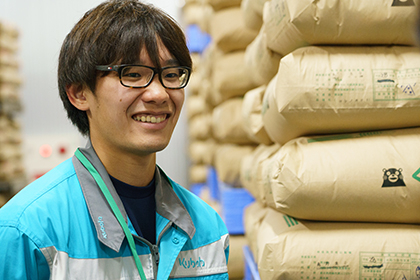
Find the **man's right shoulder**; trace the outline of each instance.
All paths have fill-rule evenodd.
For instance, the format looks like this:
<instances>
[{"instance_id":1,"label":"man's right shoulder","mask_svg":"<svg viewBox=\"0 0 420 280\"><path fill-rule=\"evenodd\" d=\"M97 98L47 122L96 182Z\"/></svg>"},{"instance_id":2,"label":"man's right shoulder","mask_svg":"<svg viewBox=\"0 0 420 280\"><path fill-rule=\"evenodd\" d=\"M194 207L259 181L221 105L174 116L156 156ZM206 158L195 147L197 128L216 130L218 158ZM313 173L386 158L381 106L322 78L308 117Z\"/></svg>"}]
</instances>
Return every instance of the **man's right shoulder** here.
<instances>
[{"instance_id":1,"label":"man's right shoulder","mask_svg":"<svg viewBox=\"0 0 420 280\"><path fill-rule=\"evenodd\" d=\"M46 214L50 211L55 211L58 203L62 203L59 201L69 192L68 188L74 188L78 185L78 181L71 158L68 159L57 166L19 191L15 196L0 209L0 226L8 225L11 226L16 226L20 224L21 220L24 216L28 219L33 215L39 215Z\"/></svg>"}]
</instances>

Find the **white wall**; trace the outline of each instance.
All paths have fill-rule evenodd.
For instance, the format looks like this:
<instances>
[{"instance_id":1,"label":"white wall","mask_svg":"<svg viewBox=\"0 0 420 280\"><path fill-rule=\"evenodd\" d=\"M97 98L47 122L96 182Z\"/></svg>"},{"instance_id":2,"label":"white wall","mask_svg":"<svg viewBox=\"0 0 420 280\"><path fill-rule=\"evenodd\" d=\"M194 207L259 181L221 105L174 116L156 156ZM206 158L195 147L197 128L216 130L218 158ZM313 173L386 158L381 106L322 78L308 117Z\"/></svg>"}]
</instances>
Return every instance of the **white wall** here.
<instances>
[{"instance_id":1,"label":"white wall","mask_svg":"<svg viewBox=\"0 0 420 280\"><path fill-rule=\"evenodd\" d=\"M84 145L84 139L80 138L78 133L68 120L58 94L56 74L58 57L61 44L67 34L78 20L82 17L85 12L103 1L97 0L0 0L0 20L9 22L17 26L20 32L18 58L21 64L21 71L24 81L21 90L21 96L24 110L20 116L23 127L23 136L29 143L31 138L48 137L52 135L77 138ZM186 151L187 133L185 113L183 113L176 128L170 145L162 152L158 154L158 164L165 170L167 174L180 184L187 186L187 164ZM176 19L180 21L180 0L153 0L148 2L160 7Z\"/></svg>"}]
</instances>

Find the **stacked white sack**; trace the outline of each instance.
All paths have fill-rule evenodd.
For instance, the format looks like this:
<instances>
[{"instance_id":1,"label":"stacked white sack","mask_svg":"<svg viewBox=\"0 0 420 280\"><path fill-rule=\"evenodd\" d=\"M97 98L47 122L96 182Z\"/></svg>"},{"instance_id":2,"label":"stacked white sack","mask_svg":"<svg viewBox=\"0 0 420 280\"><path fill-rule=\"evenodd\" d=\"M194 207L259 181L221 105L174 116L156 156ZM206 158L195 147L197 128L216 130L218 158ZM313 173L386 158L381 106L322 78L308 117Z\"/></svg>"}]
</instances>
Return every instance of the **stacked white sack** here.
<instances>
[{"instance_id":1,"label":"stacked white sack","mask_svg":"<svg viewBox=\"0 0 420 280\"><path fill-rule=\"evenodd\" d=\"M328 134L410 127L420 125L419 111L420 107L420 49L413 47L391 46L363 47L318 47L312 46L299 49L283 58L277 75L269 84L264 97L263 120L266 131L273 141L283 144L292 139L303 135Z\"/></svg>"},{"instance_id":2,"label":"stacked white sack","mask_svg":"<svg viewBox=\"0 0 420 280\"><path fill-rule=\"evenodd\" d=\"M243 97L246 92L256 87L256 85L250 78L249 70L244 66L245 62L244 57L244 51L233 51L235 52L225 53L223 55L217 56L214 60L212 72L212 84L213 92L212 90L214 105L219 105L229 99L237 97Z\"/></svg>"},{"instance_id":3,"label":"stacked white sack","mask_svg":"<svg viewBox=\"0 0 420 280\"><path fill-rule=\"evenodd\" d=\"M269 0L242 0L241 4L241 8L245 19L245 23L248 28L258 31L260 30L263 23L263 11L265 2L271 1Z\"/></svg>"},{"instance_id":4,"label":"stacked white sack","mask_svg":"<svg viewBox=\"0 0 420 280\"><path fill-rule=\"evenodd\" d=\"M214 59L212 63L211 76L211 95L210 102L215 106L212 112L212 129L213 137L220 144L214 155L214 166L221 181L235 187L241 187L239 180L239 171L242 158L251 152L255 148L256 144L255 140L248 136L243 125L242 118L242 110L243 97L247 91L253 89L256 85L249 77L249 73L244 65L244 57L245 49L256 36L257 32L247 27L240 7L241 1L213 1L209 2L214 8L210 26L210 35L212 35L214 51L218 54Z\"/></svg>"},{"instance_id":5,"label":"stacked white sack","mask_svg":"<svg viewBox=\"0 0 420 280\"><path fill-rule=\"evenodd\" d=\"M271 158L276 155L276 154L280 148L280 144L266 145L260 144L253 152L247 155L242 159L240 173L240 180L243 187L247 189L251 193L253 197L261 203L266 205L266 201L264 189L265 183L269 178L266 178L267 174L266 170L270 170L269 165L271 162Z\"/></svg>"},{"instance_id":6,"label":"stacked white sack","mask_svg":"<svg viewBox=\"0 0 420 280\"><path fill-rule=\"evenodd\" d=\"M183 22L186 26L193 25L197 25L200 29L200 30L208 33L209 29L209 24L213 11L213 9L211 5L205 1L199 0L187 0L182 8L182 14Z\"/></svg>"},{"instance_id":7,"label":"stacked white sack","mask_svg":"<svg viewBox=\"0 0 420 280\"><path fill-rule=\"evenodd\" d=\"M212 137L211 124L211 113L212 109L206 102L203 96L199 94L200 92L200 85L196 78L199 74L196 73L198 69L205 61L197 54L192 55L194 69L192 78L190 79L190 83L186 91L187 97L185 102L186 112L189 129L188 131L189 141L188 153L191 160L191 164L189 168L189 181L191 184L204 183L207 177L207 165L212 161L212 155L208 155L214 148L214 143L208 140Z\"/></svg>"},{"instance_id":8,"label":"stacked white sack","mask_svg":"<svg viewBox=\"0 0 420 280\"><path fill-rule=\"evenodd\" d=\"M242 161L241 180L259 201L247 210L245 221L247 238L258 264L261 279L414 279L419 270L420 242L411 237L418 235L420 227L404 224L420 222L416 215L420 211L415 202L419 196L420 172L419 152L413 148L419 141L418 136L420 127L418 87L420 49L414 48L413 26L417 18L414 2L393 0L355 1L323 0L317 1L272 0L265 3L260 33L247 49L245 54L247 70L258 70L251 78L259 85L267 85L262 110L263 127L268 135L278 146L260 146ZM279 56L281 61L277 72L271 70ZM312 219L317 221L299 221L284 214L301 219ZM263 224L262 230L253 229L249 224L256 226ZM304 228L296 232L292 228L303 224ZM266 212L271 212L271 219L264 218ZM254 216L247 227L248 215ZM251 25L258 26L258 21L254 18ZM409 242L401 244L393 238Z\"/></svg>"},{"instance_id":9,"label":"stacked white sack","mask_svg":"<svg viewBox=\"0 0 420 280\"><path fill-rule=\"evenodd\" d=\"M332 279L336 280L347 279L416 279L420 269L420 225L375 223L348 223L314 222L302 220L298 220L270 208L265 208L256 202L245 210L245 225L256 241L253 245L255 258L258 264L261 279Z\"/></svg>"},{"instance_id":10,"label":"stacked white sack","mask_svg":"<svg viewBox=\"0 0 420 280\"><path fill-rule=\"evenodd\" d=\"M230 187L242 188L243 186L240 180L240 173L241 163L246 156L252 153L255 147L250 145L224 144L220 144L216 149L214 156L214 166L217 171L218 178L223 182L229 184Z\"/></svg>"},{"instance_id":11,"label":"stacked white sack","mask_svg":"<svg viewBox=\"0 0 420 280\"><path fill-rule=\"evenodd\" d=\"M242 121L245 133L247 134L248 138L257 143L267 145L273 144L273 142L266 132L263 122L262 118L263 98L266 90L266 86L264 85L247 92L243 98L242 107Z\"/></svg>"},{"instance_id":12,"label":"stacked white sack","mask_svg":"<svg viewBox=\"0 0 420 280\"><path fill-rule=\"evenodd\" d=\"M241 5L241 1L243 0L204 0L204 2L208 3L213 9L214 11L218 11L223 10L234 7L237 7Z\"/></svg>"},{"instance_id":13,"label":"stacked white sack","mask_svg":"<svg viewBox=\"0 0 420 280\"><path fill-rule=\"evenodd\" d=\"M22 109L22 104L20 96L20 89L22 82L22 78L20 74L20 64L18 60L17 54L19 43L19 33L16 27L10 23L0 22L0 207L13 195L23 187L26 183L25 171L23 161L21 126L18 120L18 115Z\"/></svg>"},{"instance_id":14,"label":"stacked white sack","mask_svg":"<svg viewBox=\"0 0 420 280\"><path fill-rule=\"evenodd\" d=\"M415 45L413 32L417 16L414 0L372 0L368 1L362 0L345 1L337 0L322 0L318 1L306 0L271 0L265 4L263 16L268 47L283 56L301 47L313 45Z\"/></svg>"},{"instance_id":15,"label":"stacked white sack","mask_svg":"<svg viewBox=\"0 0 420 280\"><path fill-rule=\"evenodd\" d=\"M0 113L0 181L0 185L6 184L10 187L15 180L20 179L25 177L23 158L22 144L21 127L20 123L15 119L5 114ZM0 189L0 195L1 193L1 187Z\"/></svg>"},{"instance_id":16,"label":"stacked white sack","mask_svg":"<svg viewBox=\"0 0 420 280\"><path fill-rule=\"evenodd\" d=\"M244 60L245 58L245 65L249 74L249 79L253 81L257 85L266 85L274 77L278 70L280 60L282 56L267 47L267 35L265 32L265 25L263 25L260 30L257 36L248 46L245 51Z\"/></svg>"},{"instance_id":17,"label":"stacked white sack","mask_svg":"<svg viewBox=\"0 0 420 280\"><path fill-rule=\"evenodd\" d=\"M226 53L237 51L243 51L252 40L256 37L257 33L256 31L246 27L242 12L239 6L225 8L214 12L210 22L210 34L215 43L219 49Z\"/></svg>"},{"instance_id":18,"label":"stacked white sack","mask_svg":"<svg viewBox=\"0 0 420 280\"><path fill-rule=\"evenodd\" d=\"M218 174L219 179L224 182L236 187L242 187L240 183L240 168L242 159L253 151L255 147L255 142L247 136L242 121L242 108L243 98L239 97L229 99L214 108L212 116L212 126L213 136L219 144L214 156L214 166Z\"/></svg>"},{"instance_id":19,"label":"stacked white sack","mask_svg":"<svg viewBox=\"0 0 420 280\"><path fill-rule=\"evenodd\" d=\"M241 188L239 180L239 171L242 158L253 151L256 145L254 141L245 133L241 117L241 112L243 97L248 90L252 89L257 85L249 77L249 73L245 66L244 55L246 47L256 36L258 32L247 27L240 8L241 0L206 0L215 9L210 20L209 33L212 38L212 45L214 56L212 62L211 75L205 78L209 83L203 83L207 86L206 98L214 108L212 112L212 136L218 144L214 154L213 165L217 173L219 182L220 194L222 216L225 220L229 215L229 219L242 220L242 216L238 217L230 213L223 202L226 198L223 189L232 187ZM232 257L229 261L229 279L243 279L244 265L242 254L242 248L246 241L244 237L240 235L231 236ZM231 211L235 214L239 211ZM235 247L235 243L241 245Z\"/></svg>"},{"instance_id":20,"label":"stacked white sack","mask_svg":"<svg viewBox=\"0 0 420 280\"><path fill-rule=\"evenodd\" d=\"M260 144L269 145L273 143L267 134L265 130L261 115L262 103L262 98L265 92L267 85L277 72L281 56L268 48L265 28L263 22L263 14L264 4L269 0L243 0L241 4L241 8L245 21L247 27L258 32L257 36L254 39L246 48L244 55L244 67L248 74L248 79L255 84L255 88L251 89L245 94L242 113L245 130L249 137Z\"/></svg>"},{"instance_id":21,"label":"stacked white sack","mask_svg":"<svg viewBox=\"0 0 420 280\"><path fill-rule=\"evenodd\" d=\"M0 22L0 95L1 109L0 113L10 115L17 111L21 111L21 103L19 91L22 83L22 78L19 72L20 64L17 57L19 34L17 28L8 23Z\"/></svg>"},{"instance_id":22,"label":"stacked white sack","mask_svg":"<svg viewBox=\"0 0 420 280\"><path fill-rule=\"evenodd\" d=\"M387 222L402 223L420 223L420 206L418 202L420 195L420 128L411 128L365 133L343 134L332 136L307 138L302 137L290 141L279 149L277 153L270 158L265 171L266 179L263 189L267 205L279 211L297 218L305 219L331 221Z\"/></svg>"}]
</instances>

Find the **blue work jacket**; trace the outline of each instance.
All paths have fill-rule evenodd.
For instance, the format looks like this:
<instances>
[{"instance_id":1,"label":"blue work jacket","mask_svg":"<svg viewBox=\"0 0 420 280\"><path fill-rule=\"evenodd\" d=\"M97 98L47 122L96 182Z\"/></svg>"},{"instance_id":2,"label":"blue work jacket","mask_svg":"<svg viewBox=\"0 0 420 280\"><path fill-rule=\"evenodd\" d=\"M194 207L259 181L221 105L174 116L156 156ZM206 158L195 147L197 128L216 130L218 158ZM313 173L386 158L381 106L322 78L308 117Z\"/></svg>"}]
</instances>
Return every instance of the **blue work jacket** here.
<instances>
[{"instance_id":1,"label":"blue work jacket","mask_svg":"<svg viewBox=\"0 0 420 280\"><path fill-rule=\"evenodd\" d=\"M14 280L33 279L99 280L140 279L139 274L123 231L93 177L75 156L73 156L37 180L27 186L0 209L0 279ZM147 279L165 279L172 278L195 279L228 279L227 266L229 247L229 236L225 225L217 213L202 200L167 177L160 168L156 167L155 175L156 189L156 246L138 236L130 221L106 171L90 144L85 148L80 150L99 172L124 217L135 240L137 250Z\"/></svg>"}]
</instances>

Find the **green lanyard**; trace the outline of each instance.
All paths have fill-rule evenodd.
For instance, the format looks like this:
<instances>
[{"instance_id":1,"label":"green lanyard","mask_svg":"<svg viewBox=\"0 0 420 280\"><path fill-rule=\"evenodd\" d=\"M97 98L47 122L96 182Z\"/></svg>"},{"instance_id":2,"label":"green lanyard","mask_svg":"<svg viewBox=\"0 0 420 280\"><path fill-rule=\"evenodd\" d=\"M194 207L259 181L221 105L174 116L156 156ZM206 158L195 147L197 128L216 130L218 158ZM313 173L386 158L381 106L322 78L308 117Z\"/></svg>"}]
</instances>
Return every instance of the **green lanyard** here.
<instances>
[{"instance_id":1,"label":"green lanyard","mask_svg":"<svg viewBox=\"0 0 420 280\"><path fill-rule=\"evenodd\" d=\"M123 216L116 203L104 182L97 170L95 168L83 154L79 149L76 149L75 155L93 177L100 188L111 208L113 212L121 226L125 234L136 265L139 273L142 280L147 280L143 270L141 262L136 250L135 245L134 239Z\"/></svg>"}]
</instances>

